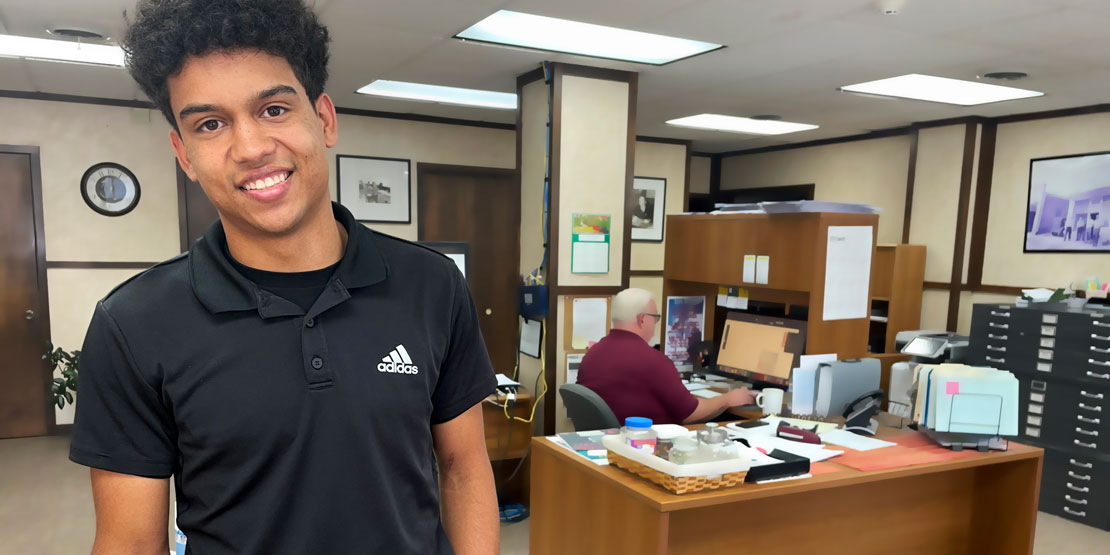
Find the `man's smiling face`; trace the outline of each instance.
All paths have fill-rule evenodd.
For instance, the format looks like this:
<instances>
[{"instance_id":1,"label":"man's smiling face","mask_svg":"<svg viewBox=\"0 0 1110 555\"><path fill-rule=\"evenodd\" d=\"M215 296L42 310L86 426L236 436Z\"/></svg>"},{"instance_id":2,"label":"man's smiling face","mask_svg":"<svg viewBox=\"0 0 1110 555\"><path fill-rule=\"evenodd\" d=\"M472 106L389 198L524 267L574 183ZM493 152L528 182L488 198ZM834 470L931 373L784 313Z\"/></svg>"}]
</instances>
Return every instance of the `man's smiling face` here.
<instances>
[{"instance_id":1,"label":"man's smiling face","mask_svg":"<svg viewBox=\"0 0 1110 555\"><path fill-rule=\"evenodd\" d=\"M325 93L313 104L286 59L256 50L211 53L187 58L180 72L168 79L169 99L179 127L170 138L183 169L191 179L198 181L218 211L225 226L244 234L270 237L293 234L306 217L330 202L326 148L334 145L337 137L335 110Z\"/></svg>"}]
</instances>

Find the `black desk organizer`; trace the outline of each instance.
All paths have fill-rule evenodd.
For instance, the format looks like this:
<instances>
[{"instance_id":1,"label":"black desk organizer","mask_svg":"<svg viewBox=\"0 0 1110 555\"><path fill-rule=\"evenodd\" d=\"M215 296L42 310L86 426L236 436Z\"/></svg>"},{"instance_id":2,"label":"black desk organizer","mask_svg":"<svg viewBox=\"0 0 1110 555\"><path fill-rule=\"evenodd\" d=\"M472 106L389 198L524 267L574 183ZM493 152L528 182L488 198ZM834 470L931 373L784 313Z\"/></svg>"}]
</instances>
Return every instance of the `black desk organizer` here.
<instances>
[{"instance_id":1,"label":"black desk organizer","mask_svg":"<svg viewBox=\"0 0 1110 555\"><path fill-rule=\"evenodd\" d=\"M1098 308L1070 311L1060 305L1020 307L1012 305L978 304L974 306L968 364L989 366L1011 371L1020 381L1018 441L1045 448L1039 506L1040 510L1105 530L1110 530L1110 311Z\"/></svg>"}]
</instances>

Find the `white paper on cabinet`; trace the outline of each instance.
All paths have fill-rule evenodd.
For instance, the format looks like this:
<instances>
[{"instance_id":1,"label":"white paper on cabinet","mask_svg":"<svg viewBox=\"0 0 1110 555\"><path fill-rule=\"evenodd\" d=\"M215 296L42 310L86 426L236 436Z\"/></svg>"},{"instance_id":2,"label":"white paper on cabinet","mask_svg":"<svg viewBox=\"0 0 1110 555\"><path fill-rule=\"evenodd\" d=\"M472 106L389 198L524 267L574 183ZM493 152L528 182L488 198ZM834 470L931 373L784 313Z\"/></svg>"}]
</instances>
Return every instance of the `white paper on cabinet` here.
<instances>
[{"instance_id":1,"label":"white paper on cabinet","mask_svg":"<svg viewBox=\"0 0 1110 555\"><path fill-rule=\"evenodd\" d=\"M871 258L873 247L873 228L869 226L829 226L828 231L823 312L823 320L835 320L865 318L869 316L870 301L868 297L870 280Z\"/></svg>"}]
</instances>

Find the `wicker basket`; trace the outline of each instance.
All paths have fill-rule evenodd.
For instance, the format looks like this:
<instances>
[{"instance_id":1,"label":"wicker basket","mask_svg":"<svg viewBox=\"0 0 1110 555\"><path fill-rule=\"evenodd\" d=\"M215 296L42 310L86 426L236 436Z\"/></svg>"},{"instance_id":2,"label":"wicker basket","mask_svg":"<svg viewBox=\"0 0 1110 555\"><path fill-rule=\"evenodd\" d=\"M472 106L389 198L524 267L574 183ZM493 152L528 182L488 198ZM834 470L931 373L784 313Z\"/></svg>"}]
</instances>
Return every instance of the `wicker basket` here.
<instances>
[{"instance_id":1,"label":"wicker basket","mask_svg":"<svg viewBox=\"0 0 1110 555\"><path fill-rule=\"evenodd\" d=\"M609 449L608 454L609 463L646 479L676 494L680 494L731 487L742 484L748 471L728 473L712 478L701 476L676 477L651 468L645 465L627 458Z\"/></svg>"}]
</instances>

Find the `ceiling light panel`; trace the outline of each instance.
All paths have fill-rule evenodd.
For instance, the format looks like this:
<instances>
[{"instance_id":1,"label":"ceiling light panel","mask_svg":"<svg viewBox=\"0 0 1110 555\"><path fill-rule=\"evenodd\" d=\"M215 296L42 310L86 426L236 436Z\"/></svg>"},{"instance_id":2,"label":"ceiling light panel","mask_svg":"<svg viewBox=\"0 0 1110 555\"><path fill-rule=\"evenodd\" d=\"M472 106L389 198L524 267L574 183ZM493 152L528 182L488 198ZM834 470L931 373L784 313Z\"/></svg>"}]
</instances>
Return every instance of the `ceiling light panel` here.
<instances>
[{"instance_id":1,"label":"ceiling light panel","mask_svg":"<svg viewBox=\"0 0 1110 555\"><path fill-rule=\"evenodd\" d=\"M667 121L667 125L699 129L706 129L726 132L765 135L779 135L816 129L820 126L815 125L782 121L759 119L713 114L700 114Z\"/></svg>"},{"instance_id":2,"label":"ceiling light panel","mask_svg":"<svg viewBox=\"0 0 1110 555\"><path fill-rule=\"evenodd\" d=\"M8 35L0 35L0 56L28 59L71 62L120 67L124 66L124 52L119 46L93 44L59 40L45 39Z\"/></svg>"},{"instance_id":3,"label":"ceiling light panel","mask_svg":"<svg viewBox=\"0 0 1110 555\"><path fill-rule=\"evenodd\" d=\"M843 91L928 101L968 106L1043 96L1045 93L1034 91L984 83L917 74L910 74L901 76L841 87Z\"/></svg>"},{"instance_id":4,"label":"ceiling light panel","mask_svg":"<svg viewBox=\"0 0 1110 555\"><path fill-rule=\"evenodd\" d=\"M656 65L661 65L721 48L718 44L623 29L504 10L500 10L458 34L456 38L548 51Z\"/></svg>"},{"instance_id":5,"label":"ceiling light panel","mask_svg":"<svg viewBox=\"0 0 1110 555\"><path fill-rule=\"evenodd\" d=\"M400 99L445 104L508 110L514 110L518 107L516 94L499 92L386 80L377 80L358 89L356 93Z\"/></svg>"}]
</instances>

